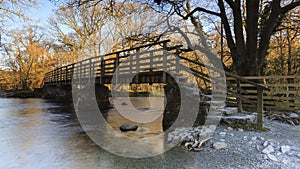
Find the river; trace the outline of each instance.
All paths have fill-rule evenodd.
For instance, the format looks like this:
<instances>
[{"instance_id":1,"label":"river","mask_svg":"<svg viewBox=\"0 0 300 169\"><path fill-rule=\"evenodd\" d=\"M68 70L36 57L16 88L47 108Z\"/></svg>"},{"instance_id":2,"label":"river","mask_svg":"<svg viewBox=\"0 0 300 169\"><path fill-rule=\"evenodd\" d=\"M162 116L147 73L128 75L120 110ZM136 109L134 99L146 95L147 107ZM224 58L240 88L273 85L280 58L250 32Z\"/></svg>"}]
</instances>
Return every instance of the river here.
<instances>
[{"instance_id":1,"label":"river","mask_svg":"<svg viewBox=\"0 0 300 169\"><path fill-rule=\"evenodd\" d=\"M12 99L0 98L0 168L48 169L70 168L75 169L87 168L92 169L96 168L105 169L160 168L200 168L201 156L194 152L187 152L180 147L176 147L162 154L148 158L126 158L109 152L101 148L92 141L83 130L71 105L40 99ZM135 134L142 139L148 135L158 134L162 132L161 125L161 121L159 118L155 121L142 127L143 130L138 130ZM123 123L122 119L116 114L116 110L112 109L107 113L109 123L118 125ZM163 140L157 140L157 143L152 143L153 149L160 148L159 144ZM106 135L110 135L108 130Z\"/></svg>"}]
</instances>

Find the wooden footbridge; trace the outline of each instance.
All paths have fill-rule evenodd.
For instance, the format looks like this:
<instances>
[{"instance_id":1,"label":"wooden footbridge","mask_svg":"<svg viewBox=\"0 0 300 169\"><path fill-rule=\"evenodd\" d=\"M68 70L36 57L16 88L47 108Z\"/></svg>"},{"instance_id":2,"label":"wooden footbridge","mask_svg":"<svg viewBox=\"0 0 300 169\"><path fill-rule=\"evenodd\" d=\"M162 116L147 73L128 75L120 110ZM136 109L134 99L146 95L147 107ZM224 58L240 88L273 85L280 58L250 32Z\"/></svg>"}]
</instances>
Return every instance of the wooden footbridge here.
<instances>
[{"instance_id":1,"label":"wooden footbridge","mask_svg":"<svg viewBox=\"0 0 300 169\"><path fill-rule=\"evenodd\" d=\"M252 81L226 71L217 69L212 66L207 65L183 56L184 53L181 45L173 46L168 46L169 40L165 40L137 47L111 53L86 59L72 64L61 67L49 72L45 75L44 84L45 87L53 86L51 87L69 86L72 84L76 84L93 83L101 85L115 83L134 83L138 84L143 83L173 83L174 79L171 74L187 74L190 72L201 81L206 84L212 84L213 80L217 84L227 84L225 85L210 85L210 90L218 90L226 92L227 97L236 98L241 111L242 101L257 105L257 109L260 115L258 119L262 121L263 103L263 90L268 90L267 88ZM257 101L249 100L242 95L244 91L240 86L241 82L246 83L256 88L258 94L257 97ZM218 77L224 77L232 79L224 83ZM216 76L211 76L206 72L213 71ZM203 89L201 85L199 89ZM204 92L207 90L202 90L200 91Z\"/></svg>"}]
</instances>

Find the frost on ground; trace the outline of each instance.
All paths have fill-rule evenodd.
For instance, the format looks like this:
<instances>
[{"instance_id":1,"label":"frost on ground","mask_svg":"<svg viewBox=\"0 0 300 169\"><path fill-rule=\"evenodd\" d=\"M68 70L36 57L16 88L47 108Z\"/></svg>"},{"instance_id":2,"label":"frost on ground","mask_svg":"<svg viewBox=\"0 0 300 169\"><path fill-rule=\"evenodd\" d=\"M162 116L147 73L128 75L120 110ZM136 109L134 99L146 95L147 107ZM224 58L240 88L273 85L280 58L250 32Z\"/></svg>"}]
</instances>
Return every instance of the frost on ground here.
<instances>
[{"instance_id":1,"label":"frost on ground","mask_svg":"<svg viewBox=\"0 0 300 169\"><path fill-rule=\"evenodd\" d=\"M300 126L293 126L275 121L265 120L265 127L269 129L267 132L245 131L223 126L218 126L211 139L202 145L201 151L190 153L197 153L197 155L201 156L201 166L208 168L269 168L300 169ZM175 133L170 134L171 136Z\"/></svg>"}]
</instances>

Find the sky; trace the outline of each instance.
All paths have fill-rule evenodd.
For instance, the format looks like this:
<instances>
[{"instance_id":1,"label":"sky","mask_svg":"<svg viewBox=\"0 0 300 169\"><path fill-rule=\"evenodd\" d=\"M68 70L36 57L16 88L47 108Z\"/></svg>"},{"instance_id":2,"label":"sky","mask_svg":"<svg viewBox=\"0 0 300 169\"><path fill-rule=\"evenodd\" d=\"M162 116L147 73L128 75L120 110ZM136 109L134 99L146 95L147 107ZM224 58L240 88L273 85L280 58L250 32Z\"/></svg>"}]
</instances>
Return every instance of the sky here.
<instances>
[{"instance_id":1,"label":"sky","mask_svg":"<svg viewBox=\"0 0 300 169\"><path fill-rule=\"evenodd\" d=\"M55 5L48 0L37 0L37 3L38 7L29 9L26 12L26 16L28 16L30 18L34 19L37 24L42 27L47 25L48 19L52 14L52 12L55 8ZM7 25L13 29L21 29L23 26L23 24L17 21L15 22L9 23L9 25ZM3 68L3 59L5 58L6 54L4 51L3 47L1 45L0 50L0 69ZM8 40L6 37L3 37L2 43Z\"/></svg>"},{"instance_id":2,"label":"sky","mask_svg":"<svg viewBox=\"0 0 300 169\"><path fill-rule=\"evenodd\" d=\"M34 18L35 20L39 20L39 24L42 25L46 25L47 23L48 18L51 16L52 12L55 8L55 5L48 0L37 0L38 8L36 9L30 9L32 10L28 11L28 15L30 18Z\"/></svg>"}]
</instances>

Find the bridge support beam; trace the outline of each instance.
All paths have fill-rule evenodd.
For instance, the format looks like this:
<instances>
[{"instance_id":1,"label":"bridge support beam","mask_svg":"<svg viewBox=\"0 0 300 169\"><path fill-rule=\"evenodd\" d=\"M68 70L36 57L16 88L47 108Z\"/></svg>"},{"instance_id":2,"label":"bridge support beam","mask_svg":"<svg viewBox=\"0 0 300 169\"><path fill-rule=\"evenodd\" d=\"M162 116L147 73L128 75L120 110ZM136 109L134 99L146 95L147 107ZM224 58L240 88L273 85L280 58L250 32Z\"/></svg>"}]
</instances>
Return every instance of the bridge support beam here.
<instances>
[{"instance_id":1,"label":"bridge support beam","mask_svg":"<svg viewBox=\"0 0 300 169\"><path fill-rule=\"evenodd\" d=\"M109 101L109 88L103 85L95 85L95 94L98 105L100 110L104 110L112 107L112 106Z\"/></svg>"},{"instance_id":2,"label":"bridge support beam","mask_svg":"<svg viewBox=\"0 0 300 169\"><path fill-rule=\"evenodd\" d=\"M51 86L44 86L43 89L43 94L44 98L48 99L52 99L61 102L71 102L72 100L72 89L71 85L55 85Z\"/></svg>"},{"instance_id":3,"label":"bridge support beam","mask_svg":"<svg viewBox=\"0 0 300 169\"><path fill-rule=\"evenodd\" d=\"M177 83L168 83L168 84L164 86L165 96L165 108L163 116L163 123L162 121L163 130L166 131L177 119L178 118L183 118L179 116L180 109L184 115L184 119L178 119L178 121L177 126L182 127L192 127L188 125L194 122L194 126L204 125L207 118L207 115L209 106L200 102L200 93L195 92L195 89L193 88L188 87L184 86L185 87L179 87ZM180 93L180 90L184 90L182 91ZM183 94L183 96L180 95ZM196 115L194 114L197 113Z\"/></svg>"},{"instance_id":4,"label":"bridge support beam","mask_svg":"<svg viewBox=\"0 0 300 169\"><path fill-rule=\"evenodd\" d=\"M177 118L180 110L181 100L180 89L177 83L169 83L164 86L165 98L164 105L165 103L165 108L164 110L162 123L163 131L165 131L170 127L171 127Z\"/></svg>"}]
</instances>

